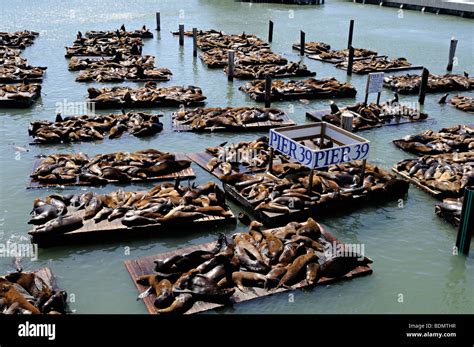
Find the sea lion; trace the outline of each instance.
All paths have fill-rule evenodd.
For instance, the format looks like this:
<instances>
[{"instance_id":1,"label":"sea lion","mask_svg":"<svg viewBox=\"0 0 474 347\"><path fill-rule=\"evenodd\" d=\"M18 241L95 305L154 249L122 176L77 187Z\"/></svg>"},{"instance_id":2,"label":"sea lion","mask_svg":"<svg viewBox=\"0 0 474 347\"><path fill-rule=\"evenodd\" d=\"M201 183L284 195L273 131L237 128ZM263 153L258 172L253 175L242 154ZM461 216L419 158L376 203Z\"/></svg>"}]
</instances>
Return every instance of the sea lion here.
<instances>
[{"instance_id":1,"label":"sea lion","mask_svg":"<svg viewBox=\"0 0 474 347\"><path fill-rule=\"evenodd\" d=\"M238 216L238 220L243 224L246 225L250 225L251 221L249 215L243 212L239 212Z\"/></svg>"},{"instance_id":2,"label":"sea lion","mask_svg":"<svg viewBox=\"0 0 474 347\"><path fill-rule=\"evenodd\" d=\"M372 260L366 257L350 256L352 257L334 257L322 264L319 270L320 277L335 278L341 277L345 275L354 269L359 266L365 266L368 264L372 263Z\"/></svg>"},{"instance_id":3,"label":"sea lion","mask_svg":"<svg viewBox=\"0 0 474 347\"><path fill-rule=\"evenodd\" d=\"M158 314L181 314L189 310L193 305L195 301L192 294L188 293L183 293L176 297L171 305L165 308L159 309L157 311Z\"/></svg>"},{"instance_id":4,"label":"sea lion","mask_svg":"<svg viewBox=\"0 0 474 347\"><path fill-rule=\"evenodd\" d=\"M66 217L60 216L59 217L46 223L40 227L34 230L37 232L45 232L64 233L75 230L83 226L83 219L78 216L70 216Z\"/></svg>"},{"instance_id":5,"label":"sea lion","mask_svg":"<svg viewBox=\"0 0 474 347\"><path fill-rule=\"evenodd\" d=\"M17 291L12 282L5 279L0 278L0 298L2 298L7 306L11 306L12 304L16 304L20 308L29 311L33 314L39 314L41 313L38 308L37 308L31 304Z\"/></svg>"},{"instance_id":6,"label":"sea lion","mask_svg":"<svg viewBox=\"0 0 474 347\"><path fill-rule=\"evenodd\" d=\"M269 258L270 258L271 263L275 263L282 252L284 248L284 246L281 240L274 235L271 231L263 231L263 235L265 239L265 244L261 246L260 251L261 253Z\"/></svg>"},{"instance_id":7,"label":"sea lion","mask_svg":"<svg viewBox=\"0 0 474 347\"><path fill-rule=\"evenodd\" d=\"M244 291L245 287L251 287L260 286L267 287L267 279L265 275L258 273L243 271L232 272L232 280L240 291Z\"/></svg>"},{"instance_id":8,"label":"sea lion","mask_svg":"<svg viewBox=\"0 0 474 347\"><path fill-rule=\"evenodd\" d=\"M277 287L286 287L291 285L295 283L300 279L301 271L306 264L318 258L314 250L310 249L307 253L298 257L294 261L289 267L287 271L280 281Z\"/></svg>"},{"instance_id":9,"label":"sea lion","mask_svg":"<svg viewBox=\"0 0 474 347\"><path fill-rule=\"evenodd\" d=\"M317 279L320 266L318 263L308 263L306 266L306 279L309 285L312 285L317 282L316 281Z\"/></svg>"},{"instance_id":10,"label":"sea lion","mask_svg":"<svg viewBox=\"0 0 474 347\"><path fill-rule=\"evenodd\" d=\"M303 226L302 226L296 230L296 234L299 235L306 236L314 240L316 240L321 236L321 232L319 224L310 217Z\"/></svg>"},{"instance_id":11,"label":"sea lion","mask_svg":"<svg viewBox=\"0 0 474 347\"><path fill-rule=\"evenodd\" d=\"M44 304L42 307L42 312L47 314L52 312L65 313L66 308L67 304L67 293L63 290L61 290L56 292L52 295L50 297Z\"/></svg>"}]
</instances>

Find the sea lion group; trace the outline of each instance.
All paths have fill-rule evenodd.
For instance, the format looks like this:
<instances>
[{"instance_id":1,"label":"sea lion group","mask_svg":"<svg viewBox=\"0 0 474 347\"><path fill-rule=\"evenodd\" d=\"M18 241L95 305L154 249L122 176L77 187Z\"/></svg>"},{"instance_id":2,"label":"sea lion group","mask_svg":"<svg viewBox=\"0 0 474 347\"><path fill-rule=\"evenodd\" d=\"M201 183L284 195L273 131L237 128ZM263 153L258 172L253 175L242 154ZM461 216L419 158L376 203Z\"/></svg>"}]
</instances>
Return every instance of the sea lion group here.
<instances>
[{"instance_id":1,"label":"sea lion group","mask_svg":"<svg viewBox=\"0 0 474 347\"><path fill-rule=\"evenodd\" d=\"M353 62L352 70L354 73L365 74L372 72L382 71L392 69L400 68L404 68L412 66L405 58L401 58L391 59L387 57L377 57L373 56L371 59L367 59L357 60ZM346 69L348 65L348 61L344 61L336 64L336 68Z\"/></svg>"},{"instance_id":2,"label":"sea lion group","mask_svg":"<svg viewBox=\"0 0 474 347\"><path fill-rule=\"evenodd\" d=\"M197 301L221 304L233 304L233 296L252 291L254 287L260 287L272 292L282 288L291 289L304 286L315 285L323 278L341 278L359 266L365 266L371 263L371 259L358 255L347 257L325 253L329 241L322 232L318 223L310 218L304 223L292 222L281 228L266 230L262 230L262 224L255 221L251 223L249 232L240 232L228 237L222 234L212 248L206 248L155 260L155 272L137 277L136 282L148 289L139 295L139 300L151 295L155 296L154 305L158 314L183 314L189 311Z\"/></svg>"},{"instance_id":3,"label":"sea lion group","mask_svg":"<svg viewBox=\"0 0 474 347\"><path fill-rule=\"evenodd\" d=\"M99 88L88 88L89 102L95 103L96 108L114 108L123 106L132 107L172 106L187 105L201 105L206 98L202 93L201 88L193 86L175 86L158 88L155 82L147 82L143 87L139 88L121 87Z\"/></svg>"},{"instance_id":4,"label":"sea lion group","mask_svg":"<svg viewBox=\"0 0 474 347\"><path fill-rule=\"evenodd\" d=\"M135 30L131 31L127 31L123 24L119 29L115 30L99 31L87 31L85 34L86 37L91 38L97 38L118 37L144 38L153 38L153 33L144 24L142 28Z\"/></svg>"},{"instance_id":5,"label":"sea lion group","mask_svg":"<svg viewBox=\"0 0 474 347\"><path fill-rule=\"evenodd\" d=\"M394 166L398 171L405 174L422 185L440 193L444 197L460 197L463 193L465 187L469 187L474 185L474 151L468 152L454 153L432 156L428 155L413 159L407 159L399 162Z\"/></svg>"},{"instance_id":6,"label":"sea lion group","mask_svg":"<svg viewBox=\"0 0 474 347\"><path fill-rule=\"evenodd\" d=\"M33 44L35 39L39 36L39 33L37 32L26 30L21 31L17 31L12 33L8 32L0 32L0 46L10 47L14 48L23 49Z\"/></svg>"},{"instance_id":7,"label":"sea lion group","mask_svg":"<svg viewBox=\"0 0 474 347\"><path fill-rule=\"evenodd\" d=\"M125 80L136 81L168 81L171 79L172 73L168 68L160 68L144 69L138 66L136 67L103 67L84 70L80 72L76 78L76 82L88 82L92 81L101 82L121 82Z\"/></svg>"},{"instance_id":8,"label":"sea lion group","mask_svg":"<svg viewBox=\"0 0 474 347\"><path fill-rule=\"evenodd\" d=\"M419 111L419 110L412 109L397 102L394 103L388 102L378 105L375 103L371 103L367 105L361 102L340 109L336 107L331 107L331 112L323 115L321 120L328 122L337 126L341 125L342 114L349 112L353 117L353 131L363 130L382 126L394 122L400 122L400 120L408 120L413 122L426 119L428 115Z\"/></svg>"},{"instance_id":9,"label":"sea lion group","mask_svg":"<svg viewBox=\"0 0 474 347\"><path fill-rule=\"evenodd\" d=\"M284 65L288 63L288 60L279 54L274 53L268 49L264 49L260 50L247 52L239 51L235 51L235 63L238 65L259 65L263 64ZM228 64L228 49L218 47L206 51L199 55L200 57L207 66L209 68L225 68Z\"/></svg>"},{"instance_id":10,"label":"sea lion group","mask_svg":"<svg viewBox=\"0 0 474 347\"><path fill-rule=\"evenodd\" d=\"M313 54L310 54L308 57L312 59L321 60L325 62L338 63L342 62L348 58L349 54L349 49L343 49L341 50L328 50ZM354 48L354 58L362 58L376 56L378 52L362 48Z\"/></svg>"},{"instance_id":11,"label":"sea lion group","mask_svg":"<svg viewBox=\"0 0 474 347\"><path fill-rule=\"evenodd\" d=\"M100 37L88 38L84 37L79 33L72 46L66 47L66 52L65 57L69 58L75 56L113 56L119 52L125 55L141 55L143 43L142 39L138 37L128 37L124 36L118 37L117 36L111 37Z\"/></svg>"},{"instance_id":12,"label":"sea lion group","mask_svg":"<svg viewBox=\"0 0 474 347\"><path fill-rule=\"evenodd\" d=\"M21 51L7 47L4 47L0 52L0 81L10 83L20 82L25 80L39 82L42 80L46 67L35 67L28 64L28 59L21 57Z\"/></svg>"},{"instance_id":13,"label":"sea lion group","mask_svg":"<svg viewBox=\"0 0 474 347\"><path fill-rule=\"evenodd\" d=\"M0 84L0 107L3 106L26 107L30 106L34 100L38 98L41 94L41 85L36 83L29 83L25 81L20 84Z\"/></svg>"},{"instance_id":14,"label":"sea lion group","mask_svg":"<svg viewBox=\"0 0 474 347\"><path fill-rule=\"evenodd\" d=\"M361 162L354 162L331 166L328 171L318 171L313 174L311 190L309 190L309 177L300 164L291 163L272 166L272 172L279 174L284 178L279 178L274 175L266 173L251 175L239 173L220 177L223 182L233 186L235 190L253 206L256 211L283 214L289 214L295 211L300 211L316 205L324 205L331 202L344 200L349 201L356 195L366 195L374 198L382 195L386 198L391 195L402 194L408 189L408 184L376 166L366 165L364 177L362 182L362 173L363 167ZM357 191L354 195L351 191Z\"/></svg>"},{"instance_id":15,"label":"sea lion group","mask_svg":"<svg viewBox=\"0 0 474 347\"><path fill-rule=\"evenodd\" d=\"M66 313L67 307L67 293L62 290L55 290L39 276L33 272L24 272L21 270L8 274L0 278L0 314L62 314Z\"/></svg>"},{"instance_id":16,"label":"sea lion group","mask_svg":"<svg viewBox=\"0 0 474 347\"><path fill-rule=\"evenodd\" d=\"M457 90L462 91L474 89L474 78L465 75L453 74L438 75L430 74L428 77L427 92L444 92ZM384 78L384 85L401 94L412 94L419 93L419 89L421 84L421 75L406 74L406 75L389 76Z\"/></svg>"},{"instance_id":17,"label":"sea lion group","mask_svg":"<svg viewBox=\"0 0 474 347\"><path fill-rule=\"evenodd\" d=\"M225 197L223 192L213 181L197 186L181 186L177 183L167 183L159 184L146 192L127 192L120 190L106 194L99 194L91 192L64 195L54 194L47 197L43 200L39 199L35 200L29 223L35 225L34 229L29 233L64 233L79 229L89 220L93 221L93 225L103 225L115 220L120 220L120 223L127 227L163 224L184 223L211 216L227 218L231 218L234 216L225 203ZM155 175L154 167L141 169L149 175Z\"/></svg>"},{"instance_id":18,"label":"sea lion group","mask_svg":"<svg viewBox=\"0 0 474 347\"><path fill-rule=\"evenodd\" d=\"M267 169L270 157L270 148L268 144L268 137L263 136L255 140L249 141L242 141L238 143L228 145L224 143L218 146L206 148L206 152L212 155L206 165L207 169L212 173L218 173L218 176L239 173L245 173L258 172ZM277 152L274 152L273 159L273 164L278 165L289 162L288 158Z\"/></svg>"},{"instance_id":19,"label":"sea lion group","mask_svg":"<svg viewBox=\"0 0 474 347\"><path fill-rule=\"evenodd\" d=\"M271 93L271 100L273 101L293 99L327 97L325 98L337 97L341 98L346 97L354 97L358 91L350 84L346 82L340 82L333 77L319 80L312 78L297 81L291 80L286 82L278 80L272 82ZM248 82L239 88L239 89L247 94L253 99L257 101L264 101L265 91L265 80L256 80L254 81Z\"/></svg>"},{"instance_id":20,"label":"sea lion group","mask_svg":"<svg viewBox=\"0 0 474 347\"><path fill-rule=\"evenodd\" d=\"M321 53L330 51L331 47L329 44L321 42L305 42L304 52L311 55L317 54L321 54ZM296 43L292 45L292 49L300 51L301 46L300 43Z\"/></svg>"},{"instance_id":21,"label":"sea lion group","mask_svg":"<svg viewBox=\"0 0 474 347\"><path fill-rule=\"evenodd\" d=\"M443 128L436 132L430 129L418 134L408 135L400 139L393 140L394 144L405 151L420 155L449 153L458 152L474 151L474 128L467 125L459 125L448 128Z\"/></svg>"},{"instance_id":22,"label":"sea lion group","mask_svg":"<svg viewBox=\"0 0 474 347\"><path fill-rule=\"evenodd\" d=\"M200 108L181 110L172 114L173 119L177 125L189 125L193 131L202 131L207 130L211 131L218 128L233 129L242 128L248 125L260 122L264 122L271 121L277 124L284 121L286 114L282 111L278 109L268 109L252 107L242 107L234 108L230 107L224 108Z\"/></svg>"},{"instance_id":23,"label":"sea lion group","mask_svg":"<svg viewBox=\"0 0 474 347\"><path fill-rule=\"evenodd\" d=\"M101 57L97 59L92 58L88 58L72 57L69 62L68 69L72 71L91 70L103 68L130 68L139 66L145 69L153 69L155 65L155 57L150 55L142 55L144 56L136 55L123 55L118 52L115 56L111 57Z\"/></svg>"},{"instance_id":24,"label":"sea lion group","mask_svg":"<svg viewBox=\"0 0 474 347\"><path fill-rule=\"evenodd\" d=\"M234 77L240 79L248 80L253 79L261 79L268 75L273 78L284 77L303 77L314 76L317 74L309 70L306 65L298 62L292 62L286 65L269 64L251 65L244 65L239 63L238 62L234 68ZM227 73L228 69L229 68L225 67L223 72Z\"/></svg>"},{"instance_id":25,"label":"sea lion group","mask_svg":"<svg viewBox=\"0 0 474 347\"><path fill-rule=\"evenodd\" d=\"M457 95L450 100L451 104L458 109L464 111L464 112L473 113L474 115L474 97L469 96Z\"/></svg>"},{"instance_id":26,"label":"sea lion group","mask_svg":"<svg viewBox=\"0 0 474 347\"><path fill-rule=\"evenodd\" d=\"M153 149L136 151L132 153L126 152L118 152L106 154L99 154L90 158L85 154L81 152L74 154L52 154L43 158L30 176L35 181L44 184L62 184L64 183L96 185L95 184L101 185L113 182L125 183L135 181L148 180L165 175L178 172L189 167L192 163L188 160L176 160L176 156L171 153L163 152Z\"/></svg>"},{"instance_id":27,"label":"sea lion group","mask_svg":"<svg viewBox=\"0 0 474 347\"><path fill-rule=\"evenodd\" d=\"M103 140L107 136L109 139L118 138L127 132L138 137L150 136L162 131L164 125L158 120L161 115L136 112L121 113L123 114L93 115L72 116L64 117L57 115L56 121L35 121L31 122L28 129L29 135L33 137L35 143L62 143Z\"/></svg>"}]
</instances>

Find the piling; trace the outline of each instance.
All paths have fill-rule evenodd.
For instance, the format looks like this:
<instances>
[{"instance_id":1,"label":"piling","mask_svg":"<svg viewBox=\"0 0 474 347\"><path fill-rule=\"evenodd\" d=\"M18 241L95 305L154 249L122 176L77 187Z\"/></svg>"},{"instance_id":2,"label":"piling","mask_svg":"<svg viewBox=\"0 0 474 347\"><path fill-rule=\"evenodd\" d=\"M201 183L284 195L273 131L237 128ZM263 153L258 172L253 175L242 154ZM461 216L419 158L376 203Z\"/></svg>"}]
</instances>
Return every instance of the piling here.
<instances>
[{"instance_id":1,"label":"piling","mask_svg":"<svg viewBox=\"0 0 474 347\"><path fill-rule=\"evenodd\" d=\"M454 38L452 38L451 41L450 46L448 63L447 68L448 71L452 71L453 67L453 63L458 40Z\"/></svg>"},{"instance_id":2,"label":"piling","mask_svg":"<svg viewBox=\"0 0 474 347\"><path fill-rule=\"evenodd\" d=\"M300 56L304 56L305 52L305 32L301 31L300 32Z\"/></svg>"},{"instance_id":3,"label":"piling","mask_svg":"<svg viewBox=\"0 0 474 347\"><path fill-rule=\"evenodd\" d=\"M419 94L419 98L418 100L421 105L423 105L425 100L426 91L428 82L429 70L425 68L423 68L422 76L420 85Z\"/></svg>"},{"instance_id":4,"label":"piling","mask_svg":"<svg viewBox=\"0 0 474 347\"><path fill-rule=\"evenodd\" d=\"M182 46L184 45L184 24L180 24L179 27L179 45Z\"/></svg>"},{"instance_id":5,"label":"piling","mask_svg":"<svg viewBox=\"0 0 474 347\"><path fill-rule=\"evenodd\" d=\"M348 43L347 47L348 49L352 46L353 34L354 24L354 20L350 20L349 32L348 39Z\"/></svg>"},{"instance_id":6,"label":"piling","mask_svg":"<svg viewBox=\"0 0 474 347\"><path fill-rule=\"evenodd\" d=\"M352 71L354 55L354 49L351 45L349 48L348 64L347 67L347 74L348 76L352 75Z\"/></svg>"},{"instance_id":7,"label":"piling","mask_svg":"<svg viewBox=\"0 0 474 347\"><path fill-rule=\"evenodd\" d=\"M233 80L234 76L234 71L235 65L234 67L235 59L235 51L233 50L228 50L228 70L227 68L228 76L228 80L231 81Z\"/></svg>"},{"instance_id":8,"label":"piling","mask_svg":"<svg viewBox=\"0 0 474 347\"><path fill-rule=\"evenodd\" d=\"M197 57L197 28L193 28L192 30L193 36L193 56L196 57Z\"/></svg>"},{"instance_id":9,"label":"piling","mask_svg":"<svg viewBox=\"0 0 474 347\"><path fill-rule=\"evenodd\" d=\"M466 187L464 193L463 203L457 237L456 240L456 246L460 254L468 255L470 247L472 235L474 231L474 187Z\"/></svg>"},{"instance_id":10,"label":"piling","mask_svg":"<svg viewBox=\"0 0 474 347\"><path fill-rule=\"evenodd\" d=\"M343 112L341 115L341 123L340 127L345 130L352 132L353 130L353 114L349 112Z\"/></svg>"},{"instance_id":11,"label":"piling","mask_svg":"<svg viewBox=\"0 0 474 347\"><path fill-rule=\"evenodd\" d=\"M157 31L161 31L160 14L160 12L156 12L156 29Z\"/></svg>"},{"instance_id":12,"label":"piling","mask_svg":"<svg viewBox=\"0 0 474 347\"><path fill-rule=\"evenodd\" d=\"M271 44L273 37L273 29L274 25L273 21L269 20L269 27L268 38L268 42L270 42Z\"/></svg>"},{"instance_id":13,"label":"piling","mask_svg":"<svg viewBox=\"0 0 474 347\"><path fill-rule=\"evenodd\" d=\"M265 77L265 106L266 108L270 108L271 106L271 97L272 81L272 77L268 74L266 74Z\"/></svg>"}]
</instances>

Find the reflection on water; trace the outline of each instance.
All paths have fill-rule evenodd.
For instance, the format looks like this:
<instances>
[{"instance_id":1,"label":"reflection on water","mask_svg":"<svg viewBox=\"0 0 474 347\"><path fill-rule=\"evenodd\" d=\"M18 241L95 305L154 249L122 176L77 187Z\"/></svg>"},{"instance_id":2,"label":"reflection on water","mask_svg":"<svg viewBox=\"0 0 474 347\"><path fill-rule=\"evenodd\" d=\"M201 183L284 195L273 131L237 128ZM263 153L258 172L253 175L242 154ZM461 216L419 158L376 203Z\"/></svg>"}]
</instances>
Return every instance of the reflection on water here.
<instances>
[{"instance_id":1,"label":"reflection on water","mask_svg":"<svg viewBox=\"0 0 474 347\"><path fill-rule=\"evenodd\" d=\"M228 33L248 32L266 39L269 18L275 23L272 49L291 60L301 60L290 44L299 41L299 30L305 30L307 41L325 41L337 49L346 47L349 19L355 19L354 46L374 49L393 57L404 57L415 64L425 65L434 73L445 73L450 39L454 35L458 40L456 73L474 72L473 25L468 19L405 11L403 18L398 18L398 10L335 0L323 6L296 7L276 4L253 4L228 1L207 0L179 2L173 0L132 2L116 0L69 2L54 0L5 2L0 13L1 30L39 30L41 37L23 52L32 65L47 66L42 98L29 110L0 110L0 178L0 217L6 219L0 227L0 242L20 239L28 229L26 222L34 198L62 190L24 190L36 155L80 151L92 155L120 150L134 151L150 147L166 151L196 152L226 141L232 142L250 140L267 132L210 134L177 133L171 132L170 108L156 108L149 111L164 113L165 130L154 138L127 137L95 143L67 144L51 146L28 146L27 125L33 119L55 119L56 102L85 100L87 87L97 87L98 83L82 84L74 82L76 74L68 71L64 48L74 40L77 31L112 29L125 23L126 28L155 27L155 12L160 10L162 31L157 37L145 41L144 54L155 54L157 66L171 68L173 79L160 85L200 85L208 99L208 106L227 106L258 105L238 89L245 81L228 82L223 70L210 70L192 55L192 40L186 37L184 47L179 47L177 38L169 33L184 22L186 28L221 29ZM292 303L285 294L265 298L218 311L228 313L285 313L472 312L474 289L473 258L451 257L451 249L455 239L455 229L434 215L435 200L412 186L402 208L395 202L364 207L348 214L317 217L325 227L343 241L363 243L367 255L373 259L374 274L367 277L295 293ZM203 231L176 230L166 236L132 241L40 249L38 261L32 263L25 259L22 264L28 269L50 265L57 277L60 285L75 295L76 301L72 306L78 313L145 313L144 304L135 301L137 293L122 261L214 240L218 232L229 234L245 228L242 224ZM447 105L437 105L440 95L428 95L423 110L433 118L423 123L367 131L360 134L371 141L370 161L388 169L397 161L412 156L391 145L391 139L432 128L436 129L460 123L474 123L472 116ZM356 101L363 100L366 77L357 75L347 78L346 73L329 64L303 58L303 62L321 78L331 76L343 81L350 81L359 91ZM306 123L305 111L328 107L328 100L313 100L307 105L296 100L289 102L274 102L272 106L286 109L297 123ZM214 178L195 165L198 184ZM13 269L11 259L1 258L0 274ZM14 146L23 146L29 149L17 158ZM137 184L125 189L149 189L151 184ZM120 186L111 185L92 191L109 192ZM401 96L402 102L416 102L417 96ZM392 97L388 90L383 90L382 101ZM404 293L405 303L397 303L398 293ZM336 100L340 106L355 100ZM238 214L238 206L230 203L232 209ZM123 83L138 86L144 83Z\"/></svg>"}]
</instances>

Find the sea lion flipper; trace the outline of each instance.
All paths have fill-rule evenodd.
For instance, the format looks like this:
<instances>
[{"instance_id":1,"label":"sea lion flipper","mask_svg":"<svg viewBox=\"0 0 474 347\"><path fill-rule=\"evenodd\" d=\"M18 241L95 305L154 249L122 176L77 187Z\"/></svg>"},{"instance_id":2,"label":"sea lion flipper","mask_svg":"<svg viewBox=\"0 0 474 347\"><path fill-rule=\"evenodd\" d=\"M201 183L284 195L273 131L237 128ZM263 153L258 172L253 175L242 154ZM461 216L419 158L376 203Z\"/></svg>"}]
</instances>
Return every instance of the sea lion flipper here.
<instances>
[{"instance_id":1,"label":"sea lion flipper","mask_svg":"<svg viewBox=\"0 0 474 347\"><path fill-rule=\"evenodd\" d=\"M153 287L151 285L147 290L139 294L139 295L136 300L138 300L136 301L142 300L146 297L152 294Z\"/></svg>"}]
</instances>

